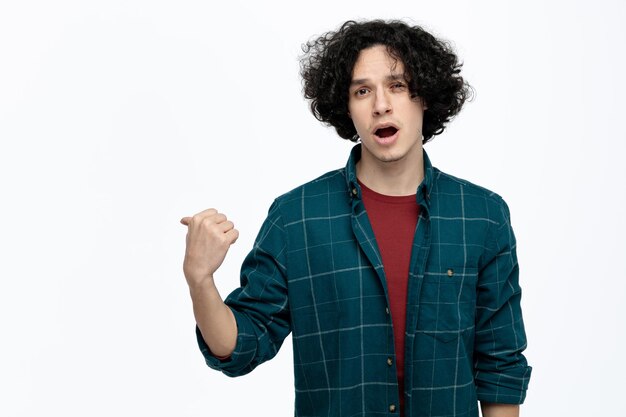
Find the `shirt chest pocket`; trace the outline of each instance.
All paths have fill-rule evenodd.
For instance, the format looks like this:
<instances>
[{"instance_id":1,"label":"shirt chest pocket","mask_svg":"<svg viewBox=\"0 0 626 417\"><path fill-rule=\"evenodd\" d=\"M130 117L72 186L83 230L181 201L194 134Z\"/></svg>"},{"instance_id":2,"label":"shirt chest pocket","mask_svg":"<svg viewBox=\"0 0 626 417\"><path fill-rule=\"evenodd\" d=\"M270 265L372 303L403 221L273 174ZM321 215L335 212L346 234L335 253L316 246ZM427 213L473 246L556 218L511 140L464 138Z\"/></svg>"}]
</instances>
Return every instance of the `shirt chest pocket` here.
<instances>
[{"instance_id":1,"label":"shirt chest pocket","mask_svg":"<svg viewBox=\"0 0 626 417\"><path fill-rule=\"evenodd\" d=\"M477 268L459 267L447 267L439 269L430 269L425 272L420 293L417 332L427 333L444 342L456 339L463 332L474 328L476 302Z\"/></svg>"}]
</instances>

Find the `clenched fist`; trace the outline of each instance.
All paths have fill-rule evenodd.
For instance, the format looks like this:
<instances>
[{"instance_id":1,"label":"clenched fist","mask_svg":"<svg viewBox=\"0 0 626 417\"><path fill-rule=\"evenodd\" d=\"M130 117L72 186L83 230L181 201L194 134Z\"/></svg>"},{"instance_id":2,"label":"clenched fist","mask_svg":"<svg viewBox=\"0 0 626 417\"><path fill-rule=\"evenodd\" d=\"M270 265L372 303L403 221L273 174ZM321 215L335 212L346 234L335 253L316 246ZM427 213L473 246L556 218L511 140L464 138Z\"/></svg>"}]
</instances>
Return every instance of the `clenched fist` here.
<instances>
[{"instance_id":1,"label":"clenched fist","mask_svg":"<svg viewBox=\"0 0 626 417\"><path fill-rule=\"evenodd\" d=\"M187 282L191 289L201 285L208 281L213 279L213 275L222 263L230 246L237 240L239 233L225 215L212 208L203 211L191 217L183 217L180 222L188 227L188 231L186 239L186 248L183 269Z\"/></svg>"}]
</instances>

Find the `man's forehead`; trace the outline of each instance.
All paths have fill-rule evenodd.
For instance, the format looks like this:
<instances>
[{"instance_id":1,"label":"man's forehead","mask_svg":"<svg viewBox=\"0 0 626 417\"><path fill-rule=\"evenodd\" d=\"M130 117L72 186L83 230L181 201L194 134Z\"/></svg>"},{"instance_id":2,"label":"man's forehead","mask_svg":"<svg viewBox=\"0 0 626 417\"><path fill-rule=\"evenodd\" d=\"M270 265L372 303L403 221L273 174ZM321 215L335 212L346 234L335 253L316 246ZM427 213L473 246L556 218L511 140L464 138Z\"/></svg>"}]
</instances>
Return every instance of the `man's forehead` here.
<instances>
[{"instance_id":1,"label":"man's forehead","mask_svg":"<svg viewBox=\"0 0 626 417\"><path fill-rule=\"evenodd\" d=\"M404 79L404 66L401 60L396 56L389 52L388 48L383 45L375 45L361 50L353 67L352 74L353 81L359 80L367 78L371 75L379 75L383 73L388 73L385 78L392 79Z\"/></svg>"},{"instance_id":2,"label":"man's forehead","mask_svg":"<svg viewBox=\"0 0 626 417\"><path fill-rule=\"evenodd\" d=\"M405 78L404 73L401 73L393 72L391 73L385 77L385 81L400 81L405 80ZM353 78L350 84L353 85L366 83L366 82L370 81L370 79L366 77L365 78ZM353 76L354 77L354 73Z\"/></svg>"}]
</instances>

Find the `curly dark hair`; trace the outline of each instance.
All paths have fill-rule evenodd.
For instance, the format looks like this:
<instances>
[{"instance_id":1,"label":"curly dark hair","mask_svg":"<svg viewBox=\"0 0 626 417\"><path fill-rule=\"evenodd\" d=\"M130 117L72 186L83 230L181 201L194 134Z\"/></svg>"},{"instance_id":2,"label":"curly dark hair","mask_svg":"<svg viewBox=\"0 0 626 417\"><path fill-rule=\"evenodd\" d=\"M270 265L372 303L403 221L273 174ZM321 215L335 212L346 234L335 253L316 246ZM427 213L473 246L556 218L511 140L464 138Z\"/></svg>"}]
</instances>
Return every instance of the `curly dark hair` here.
<instances>
[{"instance_id":1,"label":"curly dark hair","mask_svg":"<svg viewBox=\"0 0 626 417\"><path fill-rule=\"evenodd\" d=\"M473 93L471 86L460 76L461 65L449 43L438 39L418 26L411 26L401 21L374 20L365 22L347 21L335 32L328 32L314 40L308 42L302 46L304 54L300 59L304 98L310 100L310 108L313 114L318 120L334 127L341 138L358 141L358 135L348 112L349 89L353 68L362 50L375 45L385 45L390 56L404 63L405 72L404 76L408 85L411 96L422 98L427 105L422 126L423 144L444 131L446 123L458 114L466 100L471 100Z\"/></svg>"}]
</instances>

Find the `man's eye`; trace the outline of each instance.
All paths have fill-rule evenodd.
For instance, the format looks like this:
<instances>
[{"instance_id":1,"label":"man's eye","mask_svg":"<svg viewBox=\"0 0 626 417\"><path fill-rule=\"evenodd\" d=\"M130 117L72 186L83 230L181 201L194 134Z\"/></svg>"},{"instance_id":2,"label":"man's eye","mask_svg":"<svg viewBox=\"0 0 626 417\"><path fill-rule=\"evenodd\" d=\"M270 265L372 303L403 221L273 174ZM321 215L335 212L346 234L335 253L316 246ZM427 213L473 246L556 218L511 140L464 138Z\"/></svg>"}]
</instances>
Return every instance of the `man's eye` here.
<instances>
[{"instance_id":1,"label":"man's eye","mask_svg":"<svg viewBox=\"0 0 626 417\"><path fill-rule=\"evenodd\" d=\"M402 83L396 83L392 85L392 88L395 89L401 89L405 87L406 86Z\"/></svg>"},{"instance_id":2,"label":"man's eye","mask_svg":"<svg viewBox=\"0 0 626 417\"><path fill-rule=\"evenodd\" d=\"M367 94L368 90L364 88L356 90L355 94L358 96L361 96Z\"/></svg>"}]
</instances>

